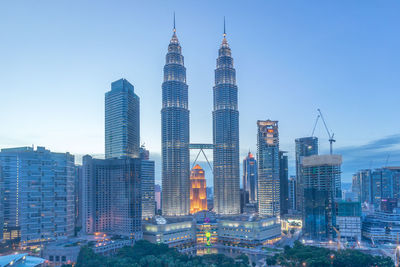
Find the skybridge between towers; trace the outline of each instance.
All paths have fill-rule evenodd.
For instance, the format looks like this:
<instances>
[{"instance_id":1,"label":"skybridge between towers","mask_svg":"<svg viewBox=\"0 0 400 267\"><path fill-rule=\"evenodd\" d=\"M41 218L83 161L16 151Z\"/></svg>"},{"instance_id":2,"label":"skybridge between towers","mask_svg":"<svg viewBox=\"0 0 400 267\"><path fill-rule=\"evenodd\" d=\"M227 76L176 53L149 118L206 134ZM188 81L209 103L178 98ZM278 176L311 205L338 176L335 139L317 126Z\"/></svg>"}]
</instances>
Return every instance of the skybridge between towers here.
<instances>
[{"instance_id":1,"label":"skybridge between towers","mask_svg":"<svg viewBox=\"0 0 400 267\"><path fill-rule=\"evenodd\" d=\"M192 166L192 168L194 167L201 152L203 154L212 172L213 170L212 166L210 163L204 151L204 150L209 149L207 150L211 150L214 148L213 144L208 144L192 143L194 144L189 144L189 149L192 150L196 149L199 150L199 151Z\"/></svg>"}]
</instances>

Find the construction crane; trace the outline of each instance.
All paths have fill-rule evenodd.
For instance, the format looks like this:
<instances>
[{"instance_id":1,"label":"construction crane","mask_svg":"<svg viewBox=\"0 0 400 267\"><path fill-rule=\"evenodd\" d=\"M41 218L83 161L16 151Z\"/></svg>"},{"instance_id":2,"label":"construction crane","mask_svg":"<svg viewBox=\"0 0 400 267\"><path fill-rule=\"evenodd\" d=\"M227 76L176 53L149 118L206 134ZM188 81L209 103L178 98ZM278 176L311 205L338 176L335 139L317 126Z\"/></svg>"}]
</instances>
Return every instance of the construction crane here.
<instances>
[{"instance_id":1,"label":"construction crane","mask_svg":"<svg viewBox=\"0 0 400 267\"><path fill-rule=\"evenodd\" d=\"M333 150L333 143L337 141L334 138L334 133L331 134L328 128L324 118L320 109L317 109L318 113L322 120L326 130L329 138L330 148L330 153L332 156ZM317 116L317 122L318 120L319 116L318 118ZM315 126L314 127L315 129Z\"/></svg>"},{"instance_id":2,"label":"construction crane","mask_svg":"<svg viewBox=\"0 0 400 267\"><path fill-rule=\"evenodd\" d=\"M338 237L337 235L337 250L339 251L341 249L341 245L340 240L341 240L341 236L340 232L336 227L332 226L333 230L337 233Z\"/></svg>"},{"instance_id":3,"label":"construction crane","mask_svg":"<svg viewBox=\"0 0 400 267\"><path fill-rule=\"evenodd\" d=\"M320 115L318 114L315 122L311 136L312 138L314 135L314 134L318 121L320 117Z\"/></svg>"}]
</instances>

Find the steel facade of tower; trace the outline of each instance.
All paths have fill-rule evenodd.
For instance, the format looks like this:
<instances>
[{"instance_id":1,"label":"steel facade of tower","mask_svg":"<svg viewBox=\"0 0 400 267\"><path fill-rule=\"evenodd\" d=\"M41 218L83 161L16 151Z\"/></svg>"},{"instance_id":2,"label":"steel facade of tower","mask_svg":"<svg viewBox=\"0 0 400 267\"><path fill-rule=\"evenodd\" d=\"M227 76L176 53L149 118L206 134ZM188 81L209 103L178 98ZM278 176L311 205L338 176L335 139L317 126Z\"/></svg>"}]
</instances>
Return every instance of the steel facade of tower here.
<instances>
[{"instance_id":1,"label":"steel facade of tower","mask_svg":"<svg viewBox=\"0 0 400 267\"><path fill-rule=\"evenodd\" d=\"M280 181L279 158L279 142L278 121L273 121L269 120L263 121L258 120L257 123L258 128L257 141L257 147L258 179L258 198L259 216L280 216Z\"/></svg>"},{"instance_id":2,"label":"steel facade of tower","mask_svg":"<svg viewBox=\"0 0 400 267\"><path fill-rule=\"evenodd\" d=\"M214 100L213 117L213 145L214 143L213 156L214 188L214 210L217 214L225 215L240 214L240 184L239 161L239 123L238 100L238 89L236 85L236 73L233 64L233 59L231 55L231 50L228 44L225 32L224 37L221 45L219 49L215 73L215 85L213 89Z\"/></svg>"},{"instance_id":3,"label":"steel facade of tower","mask_svg":"<svg viewBox=\"0 0 400 267\"><path fill-rule=\"evenodd\" d=\"M134 87L125 79L121 79L111 83L111 90L105 94L105 158L119 158L125 156L139 158L140 138L140 108L139 110L140 101L139 97L134 92Z\"/></svg>"},{"instance_id":4,"label":"steel facade of tower","mask_svg":"<svg viewBox=\"0 0 400 267\"><path fill-rule=\"evenodd\" d=\"M189 214L190 208L190 200L189 196L190 188L190 166L189 143L189 121L188 98L188 87L186 83L186 69L184 66L184 58L181 52L181 49L174 26L174 32L168 47L168 52L166 56L166 63L164 67L164 81L162 85L162 108L161 112L162 128L162 214L168 216L179 216Z\"/></svg>"}]
</instances>

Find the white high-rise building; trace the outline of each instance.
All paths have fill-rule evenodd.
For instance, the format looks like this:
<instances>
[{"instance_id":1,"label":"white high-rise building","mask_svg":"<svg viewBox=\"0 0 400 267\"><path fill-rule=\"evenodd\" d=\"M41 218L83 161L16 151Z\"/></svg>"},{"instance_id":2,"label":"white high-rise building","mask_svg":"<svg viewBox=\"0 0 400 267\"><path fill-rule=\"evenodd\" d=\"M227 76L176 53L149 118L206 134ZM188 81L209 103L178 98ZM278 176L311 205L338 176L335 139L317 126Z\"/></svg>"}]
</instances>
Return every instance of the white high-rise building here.
<instances>
[{"instance_id":1,"label":"white high-rise building","mask_svg":"<svg viewBox=\"0 0 400 267\"><path fill-rule=\"evenodd\" d=\"M75 208L74 203L74 179L75 175L74 171L74 156L68 153L57 153L51 152L43 147L39 147L35 150L31 147L2 149L0 153L0 165L2 169L4 190L4 240L14 240L18 238L24 244L34 243L66 236L72 236L74 233Z\"/></svg>"}]
</instances>

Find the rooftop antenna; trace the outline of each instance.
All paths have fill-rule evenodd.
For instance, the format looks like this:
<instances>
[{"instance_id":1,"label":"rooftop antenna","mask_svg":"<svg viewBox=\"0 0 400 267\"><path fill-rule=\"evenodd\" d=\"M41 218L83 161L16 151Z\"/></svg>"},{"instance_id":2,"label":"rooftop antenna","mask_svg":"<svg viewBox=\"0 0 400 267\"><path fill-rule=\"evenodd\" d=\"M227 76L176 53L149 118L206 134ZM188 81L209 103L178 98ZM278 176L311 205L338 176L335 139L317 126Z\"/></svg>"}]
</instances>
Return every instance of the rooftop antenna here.
<instances>
[{"instance_id":1,"label":"rooftop antenna","mask_svg":"<svg viewBox=\"0 0 400 267\"><path fill-rule=\"evenodd\" d=\"M226 29L225 16L224 17L224 32L223 35L225 39L226 36Z\"/></svg>"},{"instance_id":2,"label":"rooftop antenna","mask_svg":"<svg viewBox=\"0 0 400 267\"><path fill-rule=\"evenodd\" d=\"M176 28L175 17L175 12L174 10L173 17L173 31L176 32Z\"/></svg>"}]
</instances>

